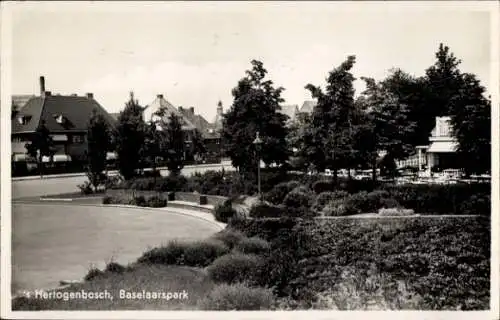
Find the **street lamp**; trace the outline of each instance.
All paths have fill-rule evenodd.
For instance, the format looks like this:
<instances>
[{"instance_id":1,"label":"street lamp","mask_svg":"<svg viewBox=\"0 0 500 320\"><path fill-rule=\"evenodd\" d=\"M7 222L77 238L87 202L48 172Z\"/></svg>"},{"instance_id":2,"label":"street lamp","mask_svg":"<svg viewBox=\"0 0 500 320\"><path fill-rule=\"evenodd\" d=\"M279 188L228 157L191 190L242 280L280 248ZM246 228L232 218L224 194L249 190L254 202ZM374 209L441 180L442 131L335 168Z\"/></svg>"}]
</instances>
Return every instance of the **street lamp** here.
<instances>
[{"instance_id":1,"label":"street lamp","mask_svg":"<svg viewBox=\"0 0 500 320\"><path fill-rule=\"evenodd\" d=\"M259 131L256 132L256 137L253 143L257 152L257 162L258 184L258 188L259 200L261 200L262 199L261 188L260 166L260 152L262 141L260 138L259 133Z\"/></svg>"}]
</instances>

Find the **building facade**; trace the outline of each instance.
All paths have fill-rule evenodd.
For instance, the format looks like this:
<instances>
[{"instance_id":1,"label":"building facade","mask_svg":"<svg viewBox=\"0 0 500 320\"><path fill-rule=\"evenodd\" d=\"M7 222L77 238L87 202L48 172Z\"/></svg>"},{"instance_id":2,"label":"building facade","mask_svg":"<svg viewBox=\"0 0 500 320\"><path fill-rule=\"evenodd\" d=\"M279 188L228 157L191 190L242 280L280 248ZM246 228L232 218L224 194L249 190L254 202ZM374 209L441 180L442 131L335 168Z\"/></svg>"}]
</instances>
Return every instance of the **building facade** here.
<instances>
[{"instance_id":1,"label":"building facade","mask_svg":"<svg viewBox=\"0 0 500 320\"><path fill-rule=\"evenodd\" d=\"M457 142L453 135L452 126L450 122L451 118L448 116L443 117L436 117L434 129L431 132L429 139L429 145L425 146L418 146L414 155L413 155L407 159L398 162L398 167L412 166L429 174L433 171L439 171L451 168L457 169L457 155L456 150L457 146Z\"/></svg>"},{"instance_id":2,"label":"building facade","mask_svg":"<svg viewBox=\"0 0 500 320\"><path fill-rule=\"evenodd\" d=\"M114 127L116 122L109 114L94 98L93 93L88 93L84 96L53 94L45 89L45 80L43 75L40 79L40 95L30 97L11 119L12 129L11 137L12 147L12 161L16 162L29 160L25 145L30 142L38 127L44 124L49 131L56 150L53 159L43 159L44 162L85 162L88 147L86 138L88 122L94 110L103 116L110 126Z\"/></svg>"}]
</instances>

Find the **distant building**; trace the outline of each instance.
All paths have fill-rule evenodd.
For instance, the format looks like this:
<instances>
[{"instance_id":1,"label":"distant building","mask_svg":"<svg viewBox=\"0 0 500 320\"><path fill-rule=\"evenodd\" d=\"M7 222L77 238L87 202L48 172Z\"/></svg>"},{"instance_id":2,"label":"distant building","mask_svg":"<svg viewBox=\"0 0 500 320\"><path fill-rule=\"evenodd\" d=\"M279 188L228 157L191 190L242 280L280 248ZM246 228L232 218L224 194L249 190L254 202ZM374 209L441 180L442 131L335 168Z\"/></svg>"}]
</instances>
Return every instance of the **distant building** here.
<instances>
[{"instance_id":1,"label":"distant building","mask_svg":"<svg viewBox=\"0 0 500 320\"><path fill-rule=\"evenodd\" d=\"M281 109L279 112L287 116L288 116L287 124L293 123L296 119L296 117L299 112L299 110L298 105L294 104L292 105L283 105L282 104Z\"/></svg>"},{"instance_id":2,"label":"distant building","mask_svg":"<svg viewBox=\"0 0 500 320\"><path fill-rule=\"evenodd\" d=\"M302 120L311 116L317 103L316 101L311 100L307 100L303 102L302 106L301 106L296 114L296 119L301 120Z\"/></svg>"},{"instance_id":3,"label":"distant building","mask_svg":"<svg viewBox=\"0 0 500 320\"><path fill-rule=\"evenodd\" d=\"M412 166L418 168L421 172L424 168L429 174L432 169L438 168L441 169L453 168L457 168L457 153L456 155L457 142L452 132L452 127L450 123L451 118L448 116L444 117L436 117L436 123L434 128L431 132L428 146L417 146L415 154L405 160L397 162L399 167Z\"/></svg>"},{"instance_id":4,"label":"distant building","mask_svg":"<svg viewBox=\"0 0 500 320\"><path fill-rule=\"evenodd\" d=\"M217 115L215 122L210 124L204 117L200 115L195 113L194 107L187 108L179 107L178 110L194 125L201 135L209 157L219 157L221 152L221 139L222 121L217 119ZM219 104L217 114L220 117L222 114L222 105L219 101Z\"/></svg>"},{"instance_id":5,"label":"distant building","mask_svg":"<svg viewBox=\"0 0 500 320\"><path fill-rule=\"evenodd\" d=\"M190 141L194 130L196 128L194 124L181 112L171 103L164 98L163 94L157 94L156 99L146 106L143 111L143 118L146 123L153 122L160 120L167 122L172 113L178 117L182 125L182 129L187 135L187 140ZM163 117L160 117L157 113L161 111L163 112Z\"/></svg>"},{"instance_id":6,"label":"distant building","mask_svg":"<svg viewBox=\"0 0 500 320\"><path fill-rule=\"evenodd\" d=\"M102 115L110 126L115 126L116 122L110 115L94 98L93 93L88 93L84 96L53 94L45 89L45 80L43 75L40 79L40 96L14 95L12 100L24 101L18 97L25 97L26 101L12 120L12 132L11 136L12 146L12 161L23 161L27 159L27 151L25 146L31 139L38 127L43 123L49 131L56 148L56 152L52 160L56 162L65 162L72 161L81 162L85 160L87 149L87 125L93 110ZM43 161L49 162L50 158Z\"/></svg>"}]
</instances>

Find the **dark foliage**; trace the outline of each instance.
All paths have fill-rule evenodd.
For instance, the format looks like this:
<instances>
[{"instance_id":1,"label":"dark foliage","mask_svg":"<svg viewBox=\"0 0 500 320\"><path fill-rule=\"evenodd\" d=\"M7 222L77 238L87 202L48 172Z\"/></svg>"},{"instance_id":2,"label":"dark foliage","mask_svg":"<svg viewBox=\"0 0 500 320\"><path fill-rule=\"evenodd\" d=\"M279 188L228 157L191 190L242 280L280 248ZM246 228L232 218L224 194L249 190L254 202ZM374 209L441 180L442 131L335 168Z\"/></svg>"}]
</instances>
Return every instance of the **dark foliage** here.
<instances>
[{"instance_id":1,"label":"dark foliage","mask_svg":"<svg viewBox=\"0 0 500 320\"><path fill-rule=\"evenodd\" d=\"M285 214L285 210L284 206L280 205L275 205L264 203L259 203L254 205L250 208L249 215L250 217L255 218L262 218L266 217L271 218L275 218L284 217L286 213Z\"/></svg>"},{"instance_id":2,"label":"dark foliage","mask_svg":"<svg viewBox=\"0 0 500 320\"><path fill-rule=\"evenodd\" d=\"M216 220L217 221L221 222L226 223L237 214L236 210L232 207L232 203L230 200L226 200L224 203L216 206L213 211L213 214Z\"/></svg>"}]
</instances>

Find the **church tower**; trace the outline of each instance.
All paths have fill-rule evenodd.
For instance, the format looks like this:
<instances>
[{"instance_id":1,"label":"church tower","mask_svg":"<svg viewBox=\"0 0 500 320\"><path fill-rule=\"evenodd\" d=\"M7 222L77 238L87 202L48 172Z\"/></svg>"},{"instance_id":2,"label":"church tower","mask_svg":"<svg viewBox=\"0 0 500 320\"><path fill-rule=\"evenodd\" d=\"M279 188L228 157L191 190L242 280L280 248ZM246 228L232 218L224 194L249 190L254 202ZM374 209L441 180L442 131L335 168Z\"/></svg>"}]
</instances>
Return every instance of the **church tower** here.
<instances>
[{"instance_id":1,"label":"church tower","mask_svg":"<svg viewBox=\"0 0 500 320\"><path fill-rule=\"evenodd\" d=\"M222 129L223 108L222 102L220 100L217 105L217 113L214 122L214 126L216 131L220 132Z\"/></svg>"}]
</instances>

